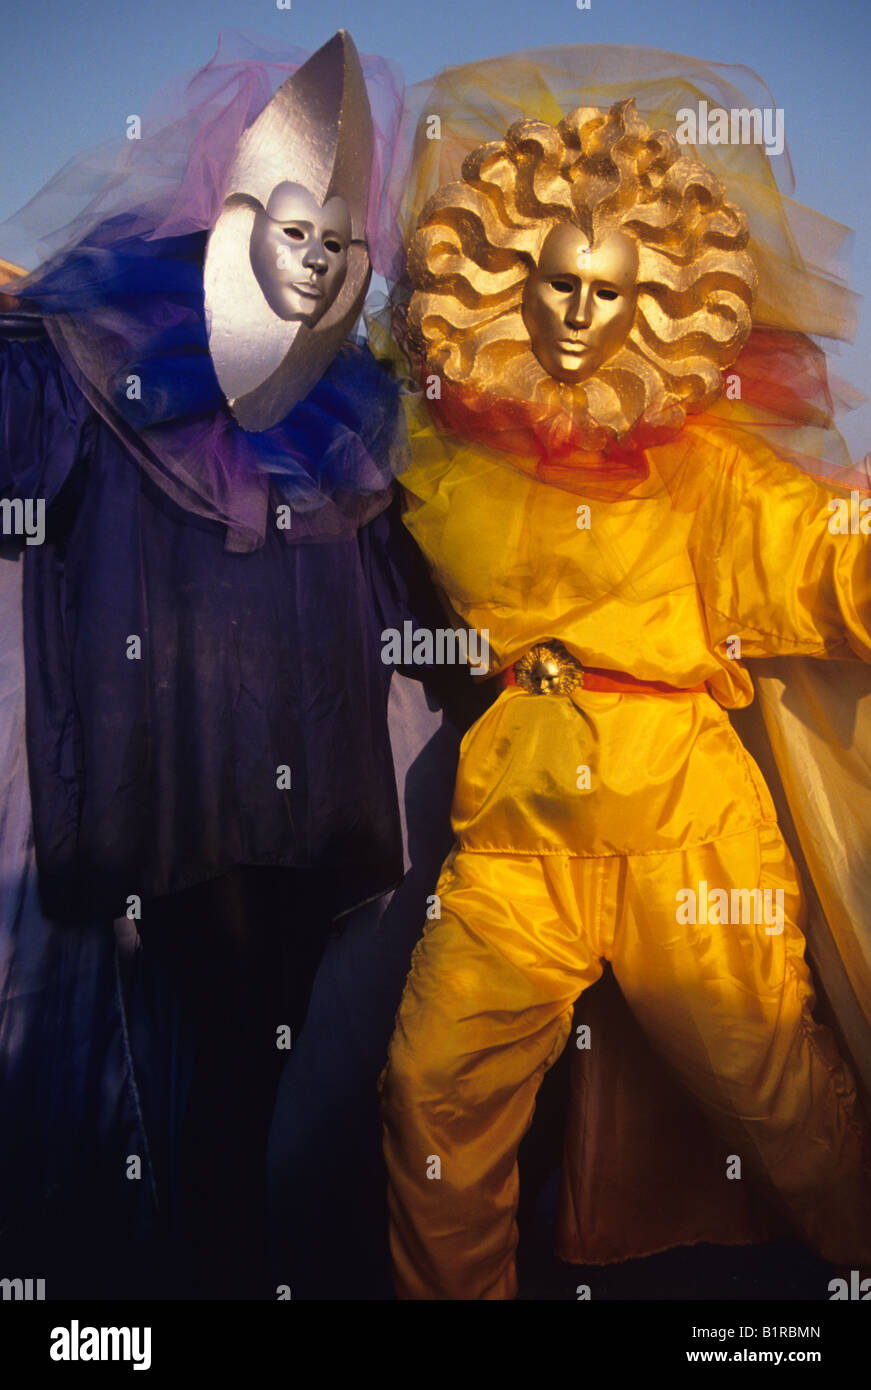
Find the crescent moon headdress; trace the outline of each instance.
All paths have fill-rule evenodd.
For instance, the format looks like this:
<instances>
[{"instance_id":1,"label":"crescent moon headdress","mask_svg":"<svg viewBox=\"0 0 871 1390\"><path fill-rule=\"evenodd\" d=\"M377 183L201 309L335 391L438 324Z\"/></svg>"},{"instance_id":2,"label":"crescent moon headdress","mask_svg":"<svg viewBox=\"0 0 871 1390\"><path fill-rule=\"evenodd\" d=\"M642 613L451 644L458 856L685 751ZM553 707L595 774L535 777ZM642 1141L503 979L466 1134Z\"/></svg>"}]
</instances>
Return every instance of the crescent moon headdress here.
<instances>
[{"instance_id":1,"label":"crescent moon headdress","mask_svg":"<svg viewBox=\"0 0 871 1390\"><path fill-rule=\"evenodd\" d=\"M371 273L365 234L373 149L373 123L359 58L351 37L341 30L282 85L262 112L239 140L228 168L222 209L208 240L204 272L205 297L209 344L218 380L238 422L247 430L261 431L277 423L314 387L346 338L360 312ZM352 219L347 271L337 297L314 328L279 317L269 305L254 272L249 248L258 211L265 212L275 189L286 183L304 186L320 205L337 196L346 202Z\"/></svg>"},{"instance_id":2,"label":"crescent moon headdress","mask_svg":"<svg viewBox=\"0 0 871 1390\"><path fill-rule=\"evenodd\" d=\"M385 170L392 169L402 107L398 76L384 59L358 56L349 35L340 32L315 54L269 47L240 34L223 37L212 60L192 76L172 83L143 113L140 139L120 139L75 161L5 228L3 250L24 243L41 258L36 270L14 286L15 304L47 335L79 388L155 485L184 510L225 526L227 547L245 552L262 546L275 496L292 508L295 524L283 533L289 544L348 534L387 503L391 478L403 454L396 422L396 387L351 333L373 266L389 278L400 258L394 206L383 194ZM318 231L318 255L328 243L332 206L339 206L342 262L306 323L281 317L270 308L252 262L251 229L259 217L282 239L289 218L287 184L299 215Z\"/></svg>"}]
</instances>

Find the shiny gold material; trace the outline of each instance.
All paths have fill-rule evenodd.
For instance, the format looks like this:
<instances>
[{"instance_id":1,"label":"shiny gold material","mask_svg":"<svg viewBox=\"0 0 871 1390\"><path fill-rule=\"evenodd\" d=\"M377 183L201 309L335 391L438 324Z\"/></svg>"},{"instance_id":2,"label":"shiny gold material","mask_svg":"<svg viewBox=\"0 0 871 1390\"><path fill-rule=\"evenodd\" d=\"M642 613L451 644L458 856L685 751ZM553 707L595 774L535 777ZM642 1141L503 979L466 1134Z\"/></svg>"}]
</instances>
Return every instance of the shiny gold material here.
<instances>
[{"instance_id":1,"label":"shiny gold material","mask_svg":"<svg viewBox=\"0 0 871 1390\"><path fill-rule=\"evenodd\" d=\"M24 269L0 257L0 287L5 286L27 274ZM14 312L19 302L12 296L7 294L0 288L0 312Z\"/></svg>"},{"instance_id":2,"label":"shiny gold material","mask_svg":"<svg viewBox=\"0 0 871 1390\"><path fill-rule=\"evenodd\" d=\"M722 393L722 370L733 363L749 335L757 274L747 249L748 231L745 213L726 200L723 183L664 130L651 131L628 98L604 112L592 107L579 107L556 126L532 119L515 122L501 142L482 145L463 161L462 181L443 185L425 206L409 249L409 267L415 290L409 309L410 329L430 368L454 385L531 403L586 424L588 447L602 447L611 437L623 438L637 421L680 427L688 410L707 407ZM593 251L618 234L633 239L638 247L637 297L628 336L587 380L556 380L536 356L522 309L527 282L538 270L547 237L564 221L578 228Z\"/></svg>"},{"instance_id":3,"label":"shiny gold material","mask_svg":"<svg viewBox=\"0 0 871 1390\"><path fill-rule=\"evenodd\" d=\"M583 686L583 668L560 641L553 641L535 645L515 664L514 669L517 685L532 694L553 694L564 695L576 688Z\"/></svg>"},{"instance_id":4,"label":"shiny gold material","mask_svg":"<svg viewBox=\"0 0 871 1390\"><path fill-rule=\"evenodd\" d=\"M27 272L19 266L0 257L0 284L4 284L16 279L23 277Z\"/></svg>"},{"instance_id":5,"label":"shiny gold material","mask_svg":"<svg viewBox=\"0 0 871 1390\"><path fill-rule=\"evenodd\" d=\"M633 323L637 300L638 248L633 238L623 233L613 233L591 247L584 233L570 221L556 224L547 237L537 266L528 274L521 309L535 357L554 379L574 384L589 379L623 346Z\"/></svg>"}]
</instances>

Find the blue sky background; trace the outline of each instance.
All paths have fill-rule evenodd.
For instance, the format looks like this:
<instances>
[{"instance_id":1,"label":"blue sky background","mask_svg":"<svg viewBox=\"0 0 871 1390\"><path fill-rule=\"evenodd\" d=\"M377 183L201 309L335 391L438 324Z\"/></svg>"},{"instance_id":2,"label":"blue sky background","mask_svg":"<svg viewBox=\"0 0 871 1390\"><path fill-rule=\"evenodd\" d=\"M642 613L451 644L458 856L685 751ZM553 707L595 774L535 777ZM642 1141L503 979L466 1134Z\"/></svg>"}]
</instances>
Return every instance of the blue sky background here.
<instances>
[{"instance_id":1,"label":"blue sky background","mask_svg":"<svg viewBox=\"0 0 871 1390\"><path fill-rule=\"evenodd\" d=\"M0 160L0 222L21 206L73 155L120 132L129 113L141 111L157 88L174 75L197 68L211 56L220 29L233 26L313 50L340 27L348 28L361 52L379 52L396 61L409 84L431 75L439 68L515 50L567 42L630 43L668 49L716 62L745 64L761 75L784 111L787 143L796 176L795 197L856 229L851 284L864 296L856 344L840 351L836 370L867 394L871 392L871 9L869 0L641 0L591 0L591 10L578 10L574 0L300 0L282 11L271 0L0 0ZM841 417L841 427L855 458L871 449L871 403Z\"/></svg>"}]
</instances>

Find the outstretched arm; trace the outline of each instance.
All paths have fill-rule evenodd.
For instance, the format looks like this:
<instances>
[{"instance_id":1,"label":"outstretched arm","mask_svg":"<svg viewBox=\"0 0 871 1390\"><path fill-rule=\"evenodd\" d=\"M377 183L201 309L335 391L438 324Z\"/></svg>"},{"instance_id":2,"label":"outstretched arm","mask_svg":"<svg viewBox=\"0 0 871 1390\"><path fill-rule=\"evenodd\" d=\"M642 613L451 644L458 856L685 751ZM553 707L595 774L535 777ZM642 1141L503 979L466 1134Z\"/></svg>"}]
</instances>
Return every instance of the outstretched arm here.
<instances>
[{"instance_id":1,"label":"outstretched arm","mask_svg":"<svg viewBox=\"0 0 871 1390\"><path fill-rule=\"evenodd\" d=\"M711 634L716 643L739 634L744 657L799 655L871 661L871 493L848 489L808 475L793 463L778 457L765 445L746 436L747 443L732 449L698 512L693 530L696 563Z\"/></svg>"}]
</instances>

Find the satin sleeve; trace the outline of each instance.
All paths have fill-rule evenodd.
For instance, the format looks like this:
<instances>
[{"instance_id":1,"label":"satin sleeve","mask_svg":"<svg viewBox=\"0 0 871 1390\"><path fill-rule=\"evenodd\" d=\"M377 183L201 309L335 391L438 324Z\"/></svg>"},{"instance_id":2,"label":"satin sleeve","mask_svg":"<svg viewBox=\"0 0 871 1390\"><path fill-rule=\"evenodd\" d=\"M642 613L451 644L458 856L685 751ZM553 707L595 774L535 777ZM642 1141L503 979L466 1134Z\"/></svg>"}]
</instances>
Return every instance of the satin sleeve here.
<instances>
[{"instance_id":1,"label":"satin sleeve","mask_svg":"<svg viewBox=\"0 0 871 1390\"><path fill-rule=\"evenodd\" d=\"M0 331L0 498L43 499L49 507L57 498L85 447L85 437L93 426L91 408L69 376L47 338L5 338Z\"/></svg>"},{"instance_id":2,"label":"satin sleeve","mask_svg":"<svg viewBox=\"0 0 871 1390\"><path fill-rule=\"evenodd\" d=\"M755 440L730 452L698 508L694 522L692 548L710 635L715 646L740 636L740 657L810 656L871 661L871 537L861 529L871 530L871 496L814 478Z\"/></svg>"}]
</instances>

